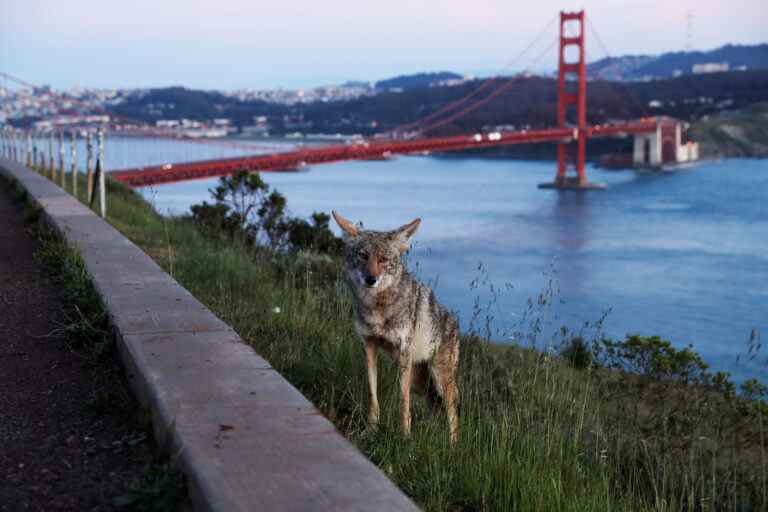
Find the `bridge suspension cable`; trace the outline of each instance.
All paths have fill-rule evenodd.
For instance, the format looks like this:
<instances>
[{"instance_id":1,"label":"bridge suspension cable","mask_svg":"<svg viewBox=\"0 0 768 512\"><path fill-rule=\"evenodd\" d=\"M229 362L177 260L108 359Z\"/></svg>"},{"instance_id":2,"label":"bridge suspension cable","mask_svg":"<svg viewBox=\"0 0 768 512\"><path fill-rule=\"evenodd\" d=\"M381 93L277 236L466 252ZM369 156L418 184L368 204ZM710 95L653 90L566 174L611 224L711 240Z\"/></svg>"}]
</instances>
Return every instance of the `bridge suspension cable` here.
<instances>
[{"instance_id":1,"label":"bridge suspension cable","mask_svg":"<svg viewBox=\"0 0 768 512\"><path fill-rule=\"evenodd\" d=\"M501 76L496 76L485 80L474 89L464 96L448 104L429 115L412 122L398 126L391 131L391 133L399 133L418 126L430 121L460 106L476 96L495 83L504 80ZM515 66L533 47L537 45L542 38L557 20L557 16L553 16L538 33L535 37L515 58L510 61L499 71L499 75Z\"/></svg>"},{"instance_id":2,"label":"bridge suspension cable","mask_svg":"<svg viewBox=\"0 0 768 512\"><path fill-rule=\"evenodd\" d=\"M618 90L614 83L607 79L605 81L608 85L608 87L618 96L627 99L637 107L639 115L644 115L646 112L646 108L640 100L629 89L625 87L623 92ZM612 54L603 41L596 29L590 18L587 18L587 25L589 26L590 32L600 47L606 58L610 60L613 58Z\"/></svg>"},{"instance_id":3,"label":"bridge suspension cable","mask_svg":"<svg viewBox=\"0 0 768 512\"><path fill-rule=\"evenodd\" d=\"M508 90L520 80L524 78L542 58L552 50L557 43L557 40L553 40L553 42L546 48L531 62L524 72L514 77L508 79L505 83L501 85L486 96L472 103L461 110L437 122L431 124L421 129L422 133L428 132L445 125L470 113L485 105L493 99Z\"/></svg>"}]
</instances>

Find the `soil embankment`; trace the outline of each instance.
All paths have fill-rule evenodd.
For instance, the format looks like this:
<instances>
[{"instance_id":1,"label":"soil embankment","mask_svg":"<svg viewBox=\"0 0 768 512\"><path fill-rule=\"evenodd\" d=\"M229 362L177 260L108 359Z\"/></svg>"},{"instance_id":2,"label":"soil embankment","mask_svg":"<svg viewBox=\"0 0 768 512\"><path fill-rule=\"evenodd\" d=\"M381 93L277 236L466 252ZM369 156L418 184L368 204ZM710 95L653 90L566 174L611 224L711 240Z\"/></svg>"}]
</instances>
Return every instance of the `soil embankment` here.
<instances>
[{"instance_id":1,"label":"soil embankment","mask_svg":"<svg viewBox=\"0 0 768 512\"><path fill-rule=\"evenodd\" d=\"M154 459L151 440L137 424L135 417L136 405L130 397L125 383L114 368L96 367L91 359L69 343L67 334L66 291L34 256L42 244L25 229L22 209L4 189L0 191L0 440L0 511L46 510L79 510L100 511L117 509L112 499L124 495L130 483L141 477L146 466Z\"/></svg>"}]
</instances>

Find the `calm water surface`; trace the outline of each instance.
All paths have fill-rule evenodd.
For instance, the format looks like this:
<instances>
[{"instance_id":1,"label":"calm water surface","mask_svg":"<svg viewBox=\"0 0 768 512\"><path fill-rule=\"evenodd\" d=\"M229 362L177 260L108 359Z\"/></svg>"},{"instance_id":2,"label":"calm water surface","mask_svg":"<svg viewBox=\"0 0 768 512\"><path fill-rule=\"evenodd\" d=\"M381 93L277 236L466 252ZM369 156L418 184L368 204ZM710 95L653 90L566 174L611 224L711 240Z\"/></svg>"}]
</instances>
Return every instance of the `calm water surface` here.
<instances>
[{"instance_id":1,"label":"calm water surface","mask_svg":"<svg viewBox=\"0 0 768 512\"><path fill-rule=\"evenodd\" d=\"M679 346L692 344L714 368L731 371L737 379L768 376L768 352L749 362L743 355L752 330L768 331L768 160L724 160L669 174L645 174L588 170L591 179L609 184L604 192L566 193L538 190L536 184L552 178L554 163L463 158L401 157L391 162L350 162L314 167L307 173L262 175L268 183L287 196L291 214L303 216L333 208L373 229L389 229L421 216L422 220L412 261L422 279L436 284L439 299L459 312L465 329L471 324L478 300L482 310L480 324L490 315L495 339L525 341L515 332L527 329L533 314L544 321L539 343L546 343L561 324L590 335L596 331L583 325L596 322L607 312L603 328L607 335L619 337L629 333L661 336ZM164 213L186 213L190 205L208 198L215 179L145 188L142 193ZM137 142L113 140L111 167L183 160L160 142L155 152L131 150ZM200 150L198 145L182 150L199 158L243 153L235 149ZM547 289L555 296L551 307L527 306Z\"/></svg>"}]
</instances>

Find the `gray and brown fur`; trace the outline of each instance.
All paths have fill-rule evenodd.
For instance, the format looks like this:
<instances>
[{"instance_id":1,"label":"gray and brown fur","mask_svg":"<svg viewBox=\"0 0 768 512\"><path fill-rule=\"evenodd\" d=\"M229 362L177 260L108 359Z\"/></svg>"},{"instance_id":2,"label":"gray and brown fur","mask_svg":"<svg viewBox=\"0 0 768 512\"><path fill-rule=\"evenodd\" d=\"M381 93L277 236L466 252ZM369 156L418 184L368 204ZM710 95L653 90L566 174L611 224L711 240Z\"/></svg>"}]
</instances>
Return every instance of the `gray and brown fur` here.
<instances>
[{"instance_id":1,"label":"gray and brown fur","mask_svg":"<svg viewBox=\"0 0 768 512\"><path fill-rule=\"evenodd\" d=\"M445 406L448 416L451 442L455 443L458 436L458 420L457 405L459 394L457 382L459 358L459 331L456 317L439 304L432 290L419 282L405 269L402 259L420 223L420 218L391 232L363 230L334 211L333 217L344 233L345 246L346 276L354 297L355 311L354 326L364 345L369 392L369 428L376 428L380 412L377 394L377 350L382 349L389 354L398 365L401 396L401 423L404 434L409 437L411 430L411 414L410 395L411 387L424 394L433 409L442 402Z\"/></svg>"}]
</instances>

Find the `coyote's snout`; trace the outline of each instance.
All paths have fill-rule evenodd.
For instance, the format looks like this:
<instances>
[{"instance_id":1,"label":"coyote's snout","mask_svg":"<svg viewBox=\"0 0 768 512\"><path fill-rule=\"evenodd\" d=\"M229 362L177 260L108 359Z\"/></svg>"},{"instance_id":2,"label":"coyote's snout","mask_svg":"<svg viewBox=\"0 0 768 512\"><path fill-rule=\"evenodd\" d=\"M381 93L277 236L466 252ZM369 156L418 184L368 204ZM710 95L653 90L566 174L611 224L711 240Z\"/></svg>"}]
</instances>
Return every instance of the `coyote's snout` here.
<instances>
[{"instance_id":1,"label":"coyote's snout","mask_svg":"<svg viewBox=\"0 0 768 512\"><path fill-rule=\"evenodd\" d=\"M355 299L355 328L364 345L369 391L369 427L374 428L378 424L380 410L377 395L377 374L376 357L378 348L385 350L398 364L401 395L401 423L404 434L408 436L411 431L410 389L412 385L428 399L431 409L444 402L449 422L451 443L456 442L458 434L457 404L459 396L457 381L459 354L458 322L454 316L438 303L432 290L416 281L404 267L401 259L420 224L420 218L395 230L384 232L363 230L333 211L333 217L344 233L346 274Z\"/></svg>"}]
</instances>

